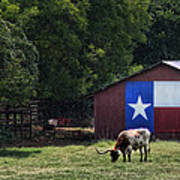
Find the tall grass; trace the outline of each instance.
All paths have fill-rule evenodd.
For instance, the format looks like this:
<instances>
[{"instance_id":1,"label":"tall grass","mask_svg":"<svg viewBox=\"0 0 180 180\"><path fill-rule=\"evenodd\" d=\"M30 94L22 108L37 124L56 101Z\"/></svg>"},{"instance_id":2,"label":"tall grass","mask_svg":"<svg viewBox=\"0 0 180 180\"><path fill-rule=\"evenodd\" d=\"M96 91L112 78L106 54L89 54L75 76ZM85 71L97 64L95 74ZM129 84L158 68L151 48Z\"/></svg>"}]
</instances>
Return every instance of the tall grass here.
<instances>
[{"instance_id":1,"label":"tall grass","mask_svg":"<svg viewBox=\"0 0 180 180\"><path fill-rule=\"evenodd\" d=\"M122 156L116 163L112 163L108 154L100 156L96 153L94 148L97 147L101 150L114 146L115 141L101 141L92 143L82 142L72 145L66 145L59 147L52 146L37 148L9 148L0 150L0 179L13 180L44 180L48 179L55 180L59 180L63 179L68 180L81 180L92 179L96 180L100 179L105 180L117 179L124 180L172 180L180 180L180 143L176 142L168 142L164 141L156 142L151 144L151 158L152 162L139 162L139 152L134 152L132 155L132 163L122 163ZM73 140L71 144L74 144Z\"/></svg>"}]
</instances>

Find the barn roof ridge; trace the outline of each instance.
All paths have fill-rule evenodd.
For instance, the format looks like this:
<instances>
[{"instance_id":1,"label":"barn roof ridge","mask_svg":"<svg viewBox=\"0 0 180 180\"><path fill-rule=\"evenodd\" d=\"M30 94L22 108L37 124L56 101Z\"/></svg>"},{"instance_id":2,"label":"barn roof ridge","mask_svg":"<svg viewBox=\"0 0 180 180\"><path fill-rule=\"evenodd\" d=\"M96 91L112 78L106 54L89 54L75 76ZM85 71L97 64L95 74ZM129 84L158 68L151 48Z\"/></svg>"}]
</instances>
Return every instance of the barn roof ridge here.
<instances>
[{"instance_id":1,"label":"barn roof ridge","mask_svg":"<svg viewBox=\"0 0 180 180\"><path fill-rule=\"evenodd\" d=\"M163 64L176 69L179 70L180 70L180 60L166 61L168 60L163 60L150 66L141 70L140 71L133 74L129 76L123 78L119 80L118 81L111 84L107 86L100 89L94 93L93 93L94 95L107 89L124 81L137 75L147 71L151 69L160 65L161 64Z\"/></svg>"}]
</instances>

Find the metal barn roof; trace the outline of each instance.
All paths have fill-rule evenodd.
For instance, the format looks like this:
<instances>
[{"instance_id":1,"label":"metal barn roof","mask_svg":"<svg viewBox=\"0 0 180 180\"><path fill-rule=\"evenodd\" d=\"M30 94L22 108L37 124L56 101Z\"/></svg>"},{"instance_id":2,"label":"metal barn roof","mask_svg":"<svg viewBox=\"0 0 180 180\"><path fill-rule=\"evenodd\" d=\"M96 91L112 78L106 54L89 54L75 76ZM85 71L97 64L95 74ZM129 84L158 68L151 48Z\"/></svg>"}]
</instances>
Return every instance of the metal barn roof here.
<instances>
[{"instance_id":1,"label":"metal barn roof","mask_svg":"<svg viewBox=\"0 0 180 180\"><path fill-rule=\"evenodd\" d=\"M161 62L167 65L171 66L179 70L180 70L180 60L176 60L178 61L163 61Z\"/></svg>"}]
</instances>

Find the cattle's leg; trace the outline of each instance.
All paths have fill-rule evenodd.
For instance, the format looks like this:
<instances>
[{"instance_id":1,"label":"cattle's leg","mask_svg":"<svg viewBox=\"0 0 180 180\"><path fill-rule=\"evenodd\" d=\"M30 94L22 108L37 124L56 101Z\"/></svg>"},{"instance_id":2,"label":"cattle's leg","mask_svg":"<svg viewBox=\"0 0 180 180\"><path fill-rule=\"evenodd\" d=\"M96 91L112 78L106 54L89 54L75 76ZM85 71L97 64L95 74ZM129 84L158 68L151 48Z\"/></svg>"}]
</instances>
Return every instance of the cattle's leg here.
<instances>
[{"instance_id":1,"label":"cattle's leg","mask_svg":"<svg viewBox=\"0 0 180 180\"><path fill-rule=\"evenodd\" d=\"M128 155L128 162L131 162L131 152L129 152Z\"/></svg>"},{"instance_id":2,"label":"cattle's leg","mask_svg":"<svg viewBox=\"0 0 180 180\"><path fill-rule=\"evenodd\" d=\"M144 161L147 161L147 146L144 146L144 150L145 156L144 157Z\"/></svg>"},{"instance_id":3,"label":"cattle's leg","mask_svg":"<svg viewBox=\"0 0 180 180\"><path fill-rule=\"evenodd\" d=\"M126 153L123 153L123 162L126 162Z\"/></svg>"},{"instance_id":4,"label":"cattle's leg","mask_svg":"<svg viewBox=\"0 0 180 180\"><path fill-rule=\"evenodd\" d=\"M139 148L140 154L140 162L144 161L143 160L143 156L142 147Z\"/></svg>"},{"instance_id":5,"label":"cattle's leg","mask_svg":"<svg viewBox=\"0 0 180 180\"><path fill-rule=\"evenodd\" d=\"M128 162L131 162L131 158L132 146L129 145L126 152L128 155Z\"/></svg>"}]
</instances>

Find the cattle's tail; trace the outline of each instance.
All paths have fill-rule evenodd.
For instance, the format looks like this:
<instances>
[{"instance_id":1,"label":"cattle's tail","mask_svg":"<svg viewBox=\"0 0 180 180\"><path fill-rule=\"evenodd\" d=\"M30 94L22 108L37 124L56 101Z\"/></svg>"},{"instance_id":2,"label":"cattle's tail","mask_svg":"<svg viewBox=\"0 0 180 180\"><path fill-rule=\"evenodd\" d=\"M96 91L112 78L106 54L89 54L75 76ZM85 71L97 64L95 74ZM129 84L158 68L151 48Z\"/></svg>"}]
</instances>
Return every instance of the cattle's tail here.
<instances>
[{"instance_id":1,"label":"cattle's tail","mask_svg":"<svg viewBox=\"0 0 180 180\"><path fill-rule=\"evenodd\" d=\"M152 161L151 156L151 148L150 143L149 141L147 152L148 150L149 159L150 163Z\"/></svg>"},{"instance_id":2,"label":"cattle's tail","mask_svg":"<svg viewBox=\"0 0 180 180\"><path fill-rule=\"evenodd\" d=\"M148 152L150 155L151 149L150 142L149 143Z\"/></svg>"},{"instance_id":3,"label":"cattle's tail","mask_svg":"<svg viewBox=\"0 0 180 180\"><path fill-rule=\"evenodd\" d=\"M151 144L150 146L151 142L152 142L156 141L156 137L155 134L151 134L148 145L148 149L147 149L149 156L150 161L152 161L151 156Z\"/></svg>"}]
</instances>

